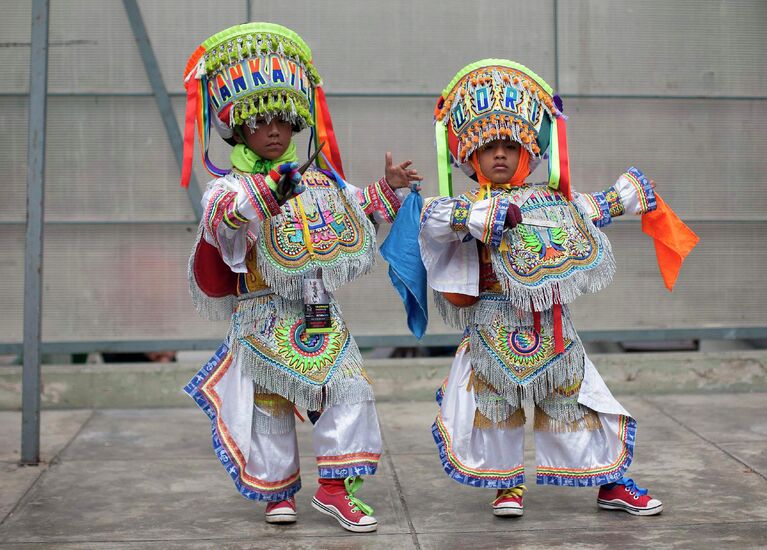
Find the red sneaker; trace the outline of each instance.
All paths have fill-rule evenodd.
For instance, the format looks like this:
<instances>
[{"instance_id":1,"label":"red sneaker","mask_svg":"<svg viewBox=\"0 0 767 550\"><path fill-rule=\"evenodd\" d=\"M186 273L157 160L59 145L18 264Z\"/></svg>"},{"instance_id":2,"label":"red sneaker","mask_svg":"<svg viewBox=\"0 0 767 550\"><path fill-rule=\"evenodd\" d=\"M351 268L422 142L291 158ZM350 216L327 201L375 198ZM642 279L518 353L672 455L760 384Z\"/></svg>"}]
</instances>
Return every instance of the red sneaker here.
<instances>
[{"instance_id":1,"label":"red sneaker","mask_svg":"<svg viewBox=\"0 0 767 550\"><path fill-rule=\"evenodd\" d=\"M622 478L614 483L601 486L598 495L598 506L603 509L612 510L621 510L634 515L646 516L659 514L663 511L662 502L650 496L647 489L642 489L637 486L631 478Z\"/></svg>"},{"instance_id":2,"label":"red sneaker","mask_svg":"<svg viewBox=\"0 0 767 550\"><path fill-rule=\"evenodd\" d=\"M507 489L497 491L496 499L492 502L493 512L494 516L506 516L504 517L514 516L518 517L523 515L523 494L527 489L523 484L519 486Z\"/></svg>"},{"instance_id":3,"label":"red sneaker","mask_svg":"<svg viewBox=\"0 0 767 550\"><path fill-rule=\"evenodd\" d=\"M295 501L294 497L291 497L286 500L275 502L268 502L266 507L265 520L268 523L282 524L293 523L297 522L297 514Z\"/></svg>"},{"instance_id":4,"label":"red sneaker","mask_svg":"<svg viewBox=\"0 0 767 550\"><path fill-rule=\"evenodd\" d=\"M355 493L361 485L363 481L361 477L350 477L343 480L320 479L320 486L312 500L312 506L321 513L335 517L344 529L354 532L371 532L377 529L377 521L372 515L374 510L356 497Z\"/></svg>"}]
</instances>

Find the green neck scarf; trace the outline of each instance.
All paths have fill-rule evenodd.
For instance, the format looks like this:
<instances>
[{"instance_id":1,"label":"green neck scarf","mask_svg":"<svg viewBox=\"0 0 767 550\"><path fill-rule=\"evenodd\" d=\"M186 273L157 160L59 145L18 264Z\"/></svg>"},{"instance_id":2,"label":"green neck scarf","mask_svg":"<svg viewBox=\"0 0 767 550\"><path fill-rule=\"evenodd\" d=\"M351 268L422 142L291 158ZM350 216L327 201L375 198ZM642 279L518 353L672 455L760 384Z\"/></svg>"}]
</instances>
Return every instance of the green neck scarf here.
<instances>
[{"instance_id":1,"label":"green neck scarf","mask_svg":"<svg viewBox=\"0 0 767 550\"><path fill-rule=\"evenodd\" d=\"M289 162L297 162L298 158L297 156L295 143L291 140L290 144L283 154L279 157L273 160L264 159L250 149L244 144L236 144L232 151L230 157L233 167L242 172L249 173L255 173L264 175L268 174L272 167Z\"/></svg>"}]
</instances>

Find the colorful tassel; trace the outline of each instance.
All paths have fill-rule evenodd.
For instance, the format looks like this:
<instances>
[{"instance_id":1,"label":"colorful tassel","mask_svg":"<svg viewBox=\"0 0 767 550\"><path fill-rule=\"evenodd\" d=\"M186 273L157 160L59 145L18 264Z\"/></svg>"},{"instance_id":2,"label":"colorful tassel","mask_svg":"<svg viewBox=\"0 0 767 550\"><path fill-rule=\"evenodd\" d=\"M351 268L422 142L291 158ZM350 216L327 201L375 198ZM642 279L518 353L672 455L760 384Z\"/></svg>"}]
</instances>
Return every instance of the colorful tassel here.
<instances>
[{"instance_id":1,"label":"colorful tassel","mask_svg":"<svg viewBox=\"0 0 767 550\"><path fill-rule=\"evenodd\" d=\"M452 170L448 145L446 124L435 120L435 135L437 154L438 186L440 196L452 196Z\"/></svg>"},{"instance_id":2,"label":"colorful tassel","mask_svg":"<svg viewBox=\"0 0 767 550\"><path fill-rule=\"evenodd\" d=\"M198 114L200 82L192 76L187 81L185 84L187 95L183 149L183 155L181 177L181 187L188 188L191 177L194 151L195 134L194 136L195 124Z\"/></svg>"},{"instance_id":3,"label":"colorful tassel","mask_svg":"<svg viewBox=\"0 0 767 550\"><path fill-rule=\"evenodd\" d=\"M570 180L569 154L566 130L566 121L564 117L556 117L556 124L557 130L556 135L558 142L559 166L559 182L558 189L568 200L572 200Z\"/></svg>"},{"instance_id":4,"label":"colorful tassel","mask_svg":"<svg viewBox=\"0 0 767 550\"><path fill-rule=\"evenodd\" d=\"M324 92L320 85L315 90L314 112L315 116L315 124L316 130L315 134L316 146L323 142L326 144L323 149L325 153L321 158L320 167L337 172L345 181L345 177L339 149L333 127Z\"/></svg>"},{"instance_id":5,"label":"colorful tassel","mask_svg":"<svg viewBox=\"0 0 767 550\"><path fill-rule=\"evenodd\" d=\"M551 121L549 156L548 162L549 178L548 184L551 189L559 189L560 173L560 162L558 132L558 126L554 117Z\"/></svg>"}]
</instances>

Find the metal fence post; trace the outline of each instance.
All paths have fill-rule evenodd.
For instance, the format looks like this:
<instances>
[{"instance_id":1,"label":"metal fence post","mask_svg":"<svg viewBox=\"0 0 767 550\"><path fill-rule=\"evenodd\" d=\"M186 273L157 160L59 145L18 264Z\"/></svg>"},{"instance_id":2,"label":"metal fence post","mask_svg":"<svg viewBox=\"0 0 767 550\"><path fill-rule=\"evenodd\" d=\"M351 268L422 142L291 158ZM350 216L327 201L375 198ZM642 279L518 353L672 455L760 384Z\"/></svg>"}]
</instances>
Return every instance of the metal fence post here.
<instances>
[{"instance_id":1,"label":"metal fence post","mask_svg":"<svg viewBox=\"0 0 767 550\"><path fill-rule=\"evenodd\" d=\"M162 75L151 45L141 13L136 0L123 0L123 4L131 26L156 102L180 170L183 162L183 140ZM192 174L187 190L191 205L198 222L202 217L201 193L194 174Z\"/></svg>"},{"instance_id":2,"label":"metal fence post","mask_svg":"<svg viewBox=\"0 0 767 550\"><path fill-rule=\"evenodd\" d=\"M24 332L23 353L21 463L35 465L39 463L40 432L41 325L43 256L44 196L47 91L49 0L34 0L32 8L30 67L27 188L27 216L24 283Z\"/></svg>"}]
</instances>

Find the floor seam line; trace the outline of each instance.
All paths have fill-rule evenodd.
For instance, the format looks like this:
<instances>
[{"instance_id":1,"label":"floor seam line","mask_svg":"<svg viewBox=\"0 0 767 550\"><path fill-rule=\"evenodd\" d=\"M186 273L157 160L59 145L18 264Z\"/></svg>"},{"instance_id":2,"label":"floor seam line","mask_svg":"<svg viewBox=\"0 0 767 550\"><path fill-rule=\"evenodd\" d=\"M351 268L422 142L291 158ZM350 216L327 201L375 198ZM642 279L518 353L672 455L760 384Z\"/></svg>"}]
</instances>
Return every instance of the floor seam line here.
<instances>
[{"instance_id":1,"label":"floor seam line","mask_svg":"<svg viewBox=\"0 0 767 550\"><path fill-rule=\"evenodd\" d=\"M40 470L38 474L23 494L18 499L12 508L0 521L1 528L11 516L13 516L32 491L40 482L54 464L57 464L60 456L82 432L85 427L91 420L95 414L95 409L91 409L91 413L72 437L69 442L54 455L49 462L44 465ZM26 465L22 467L28 468L35 467L40 468L40 464L36 465Z\"/></svg>"},{"instance_id":2,"label":"floor seam line","mask_svg":"<svg viewBox=\"0 0 767 550\"><path fill-rule=\"evenodd\" d=\"M384 456L389 467L392 473L392 478L394 482L397 493L407 521L410 534L416 550L422 550L418 539L417 532L414 527L407 502L404 496L402 488L389 448L384 435L381 433L382 441L384 445Z\"/></svg>"},{"instance_id":3,"label":"floor seam line","mask_svg":"<svg viewBox=\"0 0 767 550\"><path fill-rule=\"evenodd\" d=\"M646 399L645 397L640 397L641 400L650 405L655 407L659 412L678 424L691 433L705 442L711 445L729 457L733 460L746 467L752 472L766 481L767 481L767 476L760 471L722 447L720 445L704 436L685 424L663 408L658 404Z\"/></svg>"}]
</instances>

